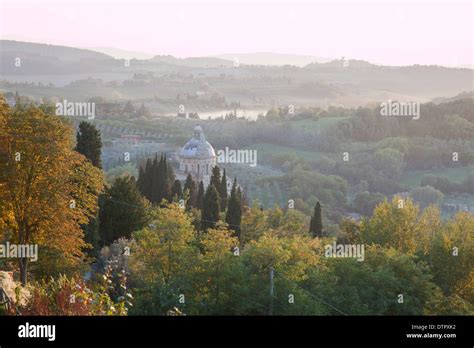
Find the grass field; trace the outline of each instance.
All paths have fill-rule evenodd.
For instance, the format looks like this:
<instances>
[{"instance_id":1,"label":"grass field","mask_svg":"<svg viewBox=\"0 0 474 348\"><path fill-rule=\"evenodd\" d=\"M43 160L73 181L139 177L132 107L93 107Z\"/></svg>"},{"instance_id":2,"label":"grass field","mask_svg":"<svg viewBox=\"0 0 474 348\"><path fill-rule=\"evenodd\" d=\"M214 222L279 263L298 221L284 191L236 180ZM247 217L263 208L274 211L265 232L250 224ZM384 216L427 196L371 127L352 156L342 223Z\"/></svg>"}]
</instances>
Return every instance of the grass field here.
<instances>
[{"instance_id":1,"label":"grass field","mask_svg":"<svg viewBox=\"0 0 474 348\"><path fill-rule=\"evenodd\" d=\"M418 171L408 171L403 174L400 182L410 187L415 187L420 185L421 180L424 175L429 174L447 177L450 181L459 183L462 182L469 173L474 171L474 165L469 166L456 168L448 168L428 170Z\"/></svg>"}]
</instances>

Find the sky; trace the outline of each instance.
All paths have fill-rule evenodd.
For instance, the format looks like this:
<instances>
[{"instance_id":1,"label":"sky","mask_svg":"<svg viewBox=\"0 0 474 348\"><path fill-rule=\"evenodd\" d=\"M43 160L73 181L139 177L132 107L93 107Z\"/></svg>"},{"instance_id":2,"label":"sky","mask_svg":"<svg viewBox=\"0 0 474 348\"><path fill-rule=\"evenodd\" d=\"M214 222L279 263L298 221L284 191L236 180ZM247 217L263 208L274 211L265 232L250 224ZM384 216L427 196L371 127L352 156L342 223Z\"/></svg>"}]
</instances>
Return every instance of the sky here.
<instances>
[{"instance_id":1,"label":"sky","mask_svg":"<svg viewBox=\"0 0 474 348\"><path fill-rule=\"evenodd\" d=\"M310 55L325 58L336 58L361 59L380 64L391 65L432 64L454 66L472 65L474 47L473 42L474 25L473 10L473 0L234 0L12 0L0 0L1 21L0 38L78 47L110 47L147 53L182 57L263 52Z\"/></svg>"}]
</instances>

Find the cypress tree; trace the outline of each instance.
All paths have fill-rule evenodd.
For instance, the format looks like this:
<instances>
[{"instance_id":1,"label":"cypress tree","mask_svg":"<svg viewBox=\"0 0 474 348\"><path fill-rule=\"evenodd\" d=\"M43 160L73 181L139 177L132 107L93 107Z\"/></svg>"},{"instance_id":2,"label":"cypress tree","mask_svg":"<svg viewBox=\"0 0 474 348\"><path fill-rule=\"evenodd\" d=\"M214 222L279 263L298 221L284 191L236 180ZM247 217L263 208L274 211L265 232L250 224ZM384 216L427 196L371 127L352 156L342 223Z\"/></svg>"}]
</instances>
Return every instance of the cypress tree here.
<instances>
[{"instance_id":1,"label":"cypress tree","mask_svg":"<svg viewBox=\"0 0 474 348\"><path fill-rule=\"evenodd\" d=\"M229 229L233 230L236 236L240 239L241 227L241 219L242 215L241 204L239 200L237 191L236 182L235 178L234 181L230 197L226 214L226 222L229 226Z\"/></svg>"},{"instance_id":2,"label":"cypress tree","mask_svg":"<svg viewBox=\"0 0 474 348\"><path fill-rule=\"evenodd\" d=\"M183 194L181 183L179 180L175 180L171 189L171 194L173 199L175 199L179 200L182 198Z\"/></svg>"},{"instance_id":3,"label":"cypress tree","mask_svg":"<svg viewBox=\"0 0 474 348\"><path fill-rule=\"evenodd\" d=\"M323 228L322 223L321 206L318 200L314 208L314 212L310 222L310 233L315 237L322 237L322 232Z\"/></svg>"},{"instance_id":4,"label":"cypress tree","mask_svg":"<svg viewBox=\"0 0 474 348\"><path fill-rule=\"evenodd\" d=\"M169 167L167 162L166 155L163 155L162 177L162 196L160 199L160 203L162 199L166 199L168 202L172 202L171 180L169 176L170 172L169 171Z\"/></svg>"},{"instance_id":5,"label":"cypress tree","mask_svg":"<svg viewBox=\"0 0 474 348\"><path fill-rule=\"evenodd\" d=\"M158 162L158 159L156 154L154 158L149 172L150 188L150 201L155 204L159 202L160 197L162 196L161 192L160 175L160 164L162 161L162 157L160 158L160 162Z\"/></svg>"},{"instance_id":6,"label":"cypress tree","mask_svg":"<svg viewBox=\"0 0 474 348\"><path fill-rule=\"evenodd\" d=\"M242 192L240 187L238 187L237 190L237 197L239 202L242 202Z\"/></svg>"},{"instance_id":7,"label":"cypress tree","mask_svg":"<svg viewBox=\"0 0 474 348\"><path fill-rule=\"evenodd\" d=\"M76 138L77 143L75 149L78 152L85 156L92 164L98 168L101 168L101 152L102 144L100 132L93 124L83 121L79 125L79 129L77 133Z\"/></svg>"},{"instance_id":8,"label":"cypress tree","mask_svg":"<svg viewBox=\"0 0 474 348\"><path fill-rule=\"evenodd\" d=\"M168 175L168 179L169 177L170 182L174 182L176 178L175 175L174 170L171 164L167 163Z\"/></svg>"},{"instance_id":9,"label":"cypress tree","mask_svg":"<svg viewBox=\"0 0 474 348\"><path fill-rule=\"evenodd\" d=\"M102 246L109 244L119 238L123 237L130 238L132 232L143 228L148 220L148 215L145 201L140 193L133 177L127 176L117 178L114 182L111 187L107 188L103 197L99 215L100 223L99 228Z\"/></svg>"},{"instance_id":10,"label":"cypress tree","mask_svg":"<svg viewBox=\"0 0 474 348\"><path fill-rule=\"evenodd\" d=\"M145 171L143 167L143 166L140 165L139 168L139 170L137 182L137 186L141 193L144 195L143 193L145 177Z\"/></svg>"},{"instance_id":11,"label":"cypress tree","mask_svg":"<svg viewBox=\"0 0 474 348\"><path fill-rule=\"evenodd\" d=\"M212 176L211 174L210 184L214 186L219 194L220 194L221 186L221 180L220 169L218 166L214 166L212 170Z\"/></svg>"},{"instance_id":12,"label":"cypress tree","mask_svg":"<svg viewBox=\"0 0 474 348\"><path fill-rule=\"evenodd\" d=\"M143 195L151 202L152 202L152 194L153 174L153 164L152 159L148 158L146 163L145 170L145 174L143 182L144 188L142 192Z\"/></svg>"},{"instance_id":13,"label":"cypress tree","mask_svg":"<svg viewBox=\"0 0 474 348\"><path fill-rule=\"evenodd\" d=\"M220 184L220 193L219 191L220 197L220 207L222 212L226 211L228 198L227 191L227 186L226 171L224 167L222 178L222 180Z\"/></svg>"},{"instance_id":14,"label":"cypress tree","mask_svg":"<svg viewBox=\"0 0 474 348\"><path fill-rule=\"evenodd\" d=\"M240 203L242 211L245 209L243 208L248 206L247 188L245 186L242 193L241 191L241 194Z\"/></svg>"},{"instance_id":15,"label":"cypress tree","mask_svg":"<svg viewBox=\"0 0 474 348\"><path fill-rule=\"evenodd\" d=\"M210 184L207 189L204 198L202 211L201 218L201 227L203 231L205 231L210 228L214 228L216 224L220 217L220 203L219 205L220 198L218 192L215 187L215 186Z\"/></svg>"},{"instance_id":16,"label":"cypress tree","mask_svg":"<svg viewBox=\"0 0 474 348\"><path fill-rule=\"evenodd\" d=\"M188 175L184 186L184 190L188 195L188 199L186 203L186 211L190 211L191 209L196 207L197 203L197 189L195 181L193 180L191 175L189 173Z\"/></svg>"},{"instance_id":17,"label":"cypress tree","mask_svg":"<svg viewBox=\"0 0 474 348\"><path fill-rule=\"evenodd\" d=\"M201 210L202 210L204 202L204 195L205 193L204 188L203 181L200 181L197 198L197 208Z\"/></svg>"},{"instance_id":18,"label":"cypress tree","mask_svg":"<svg viewBox=\"0 0 474 348\"><path fill-rule=\"evenodd\" d=\"M101 152L102 144L100 132L94 125L88 122L82 121L79 125L79 129L76 135L76 145L75 150L83 155L95 166L101 169ZM96 215L90 219L88 224L80 226L84 232L84 238L86 242L92 245L92 249L88 249L88 254L92 256L97 256L99 252L99 245L100 241L99 230L99 221L98 210ZM97 206L99 203L97 200Z\"/></svg>"}]
</instances>

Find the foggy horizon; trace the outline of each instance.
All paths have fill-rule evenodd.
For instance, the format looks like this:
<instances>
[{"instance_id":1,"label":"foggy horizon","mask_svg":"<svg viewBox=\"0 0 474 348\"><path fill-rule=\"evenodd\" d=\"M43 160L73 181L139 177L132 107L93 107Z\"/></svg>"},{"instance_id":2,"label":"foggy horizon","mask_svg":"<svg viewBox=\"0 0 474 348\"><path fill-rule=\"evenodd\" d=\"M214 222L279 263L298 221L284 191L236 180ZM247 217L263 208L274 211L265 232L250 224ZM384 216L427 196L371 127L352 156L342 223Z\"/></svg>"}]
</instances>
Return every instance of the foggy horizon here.
<instances>
[{"instance_id":1,"label":"foggy horizon","mask_svg":"<svg viewBox=\"0 0 474 348\"><path fill-rule=\"evenodd\" d=\"M474 292L474 0L68 0L0 0L0 348L52 342L62 345L140 346L145 343L198 344L246 343L262 345L283 344L364 345L440 344L463 346L473 342Z\"/></svg>"},{"instance_id":2,"label":"foggy horizon","mask_svg":"<svg viewBox=\"0 0 474 348\"><path fill-rule=\"evenodd\" d=\"M34 0L24 1L3 0L1 6L2 25L0 33L2 39L57 45L97 50L104 48L137 53L137 58L141 56L170 55L181 58L266 53L315 57L329 60L345 58L367 61L374 64L394 66L415 65L439 65L443 66L472 67L472 4L469 0L445 1L366 1L300 1L295 3L286 0L273 3L263 0L239 3L232 0L217 2L200 0L196 2L161 0L155 3L145 0L135 3L124 1L113 3L107 0L98 1L91 10L92 2L86 1L63 4L51 0L40 3ZM40 25L48 18L48 26Z\"/></svg>"}]
</instances>

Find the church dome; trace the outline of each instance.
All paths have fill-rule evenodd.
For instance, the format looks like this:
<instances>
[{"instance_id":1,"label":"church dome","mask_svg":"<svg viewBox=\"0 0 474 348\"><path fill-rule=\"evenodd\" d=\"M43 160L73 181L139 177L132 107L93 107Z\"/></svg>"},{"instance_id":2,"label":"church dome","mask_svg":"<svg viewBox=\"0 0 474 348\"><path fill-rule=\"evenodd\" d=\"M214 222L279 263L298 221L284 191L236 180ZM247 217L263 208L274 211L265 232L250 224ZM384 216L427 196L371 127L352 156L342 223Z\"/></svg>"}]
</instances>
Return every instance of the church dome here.
<instances>
[{"instance_id":1,"label":"church dome","mask_svg":"<svg viewBox=\"0 0 474 348\"><path fill-rule=\"evenodd\" d=\"M180 157L185 158L208 159L217 157L214 149L210 143L206 141L204 133L198 124L194 129L194 134L193 138L188 141L183 147L180 153Z\"/></svg>"}]
</instances>

